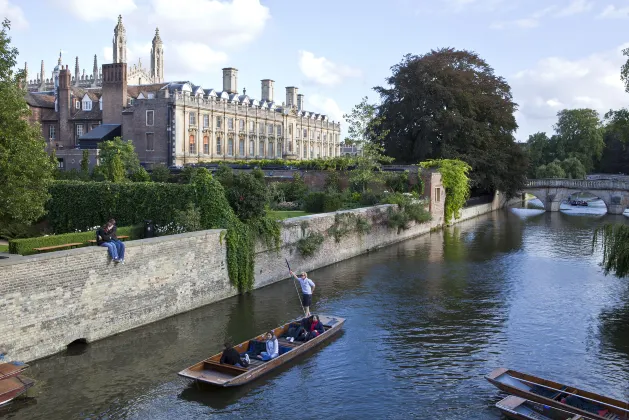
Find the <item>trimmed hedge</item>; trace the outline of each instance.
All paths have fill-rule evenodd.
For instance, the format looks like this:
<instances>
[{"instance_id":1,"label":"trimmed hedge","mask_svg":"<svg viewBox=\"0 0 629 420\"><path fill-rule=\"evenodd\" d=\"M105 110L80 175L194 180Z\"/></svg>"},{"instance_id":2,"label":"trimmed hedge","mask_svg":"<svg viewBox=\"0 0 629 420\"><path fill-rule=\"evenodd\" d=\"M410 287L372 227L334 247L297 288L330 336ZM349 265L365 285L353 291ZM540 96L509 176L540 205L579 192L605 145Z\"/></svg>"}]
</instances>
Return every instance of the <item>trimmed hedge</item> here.
<instances>
[{"instance_id":1,"label":"trimmed hedge","mask_svg":"<svg viewBox=\"0 0 629 420\"><path fill-rule=\"evenodd\" d=\"M56 234L87 230L101 225L111 218L115 219L118 225L127 226L139 224L151 219L156 226L164 226L175 220L178 211L185 211L191 204L195 204L195 191L193 186L187 185L147 182L131 183L91 182L69 181L54 181L49 190L51 197L47 205L49 225Z\"/></svg>"},{"instance_id":2,"label":"trimmed hedge","mask_svg":"<svg viewBox=\"0 0 629 420\"><path fill-rule=\"evenodd\" d=\"M34 248L46 247L71 243L83 243L83 246L87 246L92 245L86 241L95 239L95 231L87 231L89 232L70 233L32 238L9 240L9 252L12 254L29 255L37 253ZM128 227L121 227L117 229L118 236L129 236L129 240L136 239L141 239L143 236L143 225Z\"/></svg>"}]
</instances>

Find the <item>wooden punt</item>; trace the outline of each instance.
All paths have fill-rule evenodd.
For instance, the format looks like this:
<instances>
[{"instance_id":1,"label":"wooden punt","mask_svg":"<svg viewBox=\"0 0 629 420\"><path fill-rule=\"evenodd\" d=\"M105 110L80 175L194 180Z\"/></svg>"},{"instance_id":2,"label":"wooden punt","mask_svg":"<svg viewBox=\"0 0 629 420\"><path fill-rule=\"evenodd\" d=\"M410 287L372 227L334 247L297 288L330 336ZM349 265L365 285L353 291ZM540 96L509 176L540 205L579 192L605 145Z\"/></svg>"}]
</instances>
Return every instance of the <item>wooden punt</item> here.
<instances>
[{"instance_id":1,"label":"wooden punt","mask_svg":"<svg viewBox=\"0 0 629 420\"><path fill-rule=\"evenodd\" d=\"M16 376L28 368L28 365L24 364L18 365L20 364L8 363L0 363L0 380L15 376Z\"/></svg>"},{"instance_id":2,"label":"wooden punt","mask_svg":"<svg viewBox=\"0 0 629 420\"><path fill-rule=\"evenodd\" d=\"M0 380L0 407L8 403L12 400L16 398L25 393L28 389L34 385L35 381L29 378L17 375L6 379Z\"/></svg>"},{"instance_id":3,"label":"wooden punt","mask_svg":"<svg viewBox=\"0 0 629 420\"><path fill-rule=\"evenodd\" d=\"M602 396L597 394L513 370L498 368L485 377L491 383L498 388L508 393L542 404L579 414L587 418L606 420L629 420L629 403Z\"/></svg>"},{"instance_id":4,"label":"wooden punt","mask_svg":"<svg viewBox=\"0 0 629 420\"><path fill-rule=\"evenodd\" d=\"M251 356L251 364L246 368L239 367L220 363L222 352L215 355L179 372L180 376L204 383L222 387L228 387L239 386L250 382L274 369L287 363L298 356L327 340L340 331L346 319L334 316L320 315L320 320L324 326L325 332L317 337L306 342L290 342L284 338L292 321L272 330L279 342L280 354L277 358L265 362ZM242 354L250 350L250 343L255 341L264 342L264 333L233 347Z\"/></svg>"},{"instance_id":5,"label":"wooden punt","mask_svg":"<svg viewBox=\"0 0 629 420\"><path fill-rule=\"evenodd\" d=\"M504 415L510 418L518 420L591 420L593 417L587 417L577 414L573 411L569 411L532 401L512 395L510 395L497 403L496 407L500 409Z\"/></svg>"}]
</instances>

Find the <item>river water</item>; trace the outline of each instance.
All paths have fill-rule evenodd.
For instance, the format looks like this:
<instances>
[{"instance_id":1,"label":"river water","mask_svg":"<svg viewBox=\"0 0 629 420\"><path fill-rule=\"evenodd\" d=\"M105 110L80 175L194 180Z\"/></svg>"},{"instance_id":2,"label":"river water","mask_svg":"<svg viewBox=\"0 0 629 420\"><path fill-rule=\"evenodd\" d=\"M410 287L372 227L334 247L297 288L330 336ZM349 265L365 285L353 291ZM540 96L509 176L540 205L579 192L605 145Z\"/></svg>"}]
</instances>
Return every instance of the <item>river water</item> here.
<instances>
[{"instance_id":1,"label":"river water","mask_svg":"<svg viewBox=\"0 0 629 420\"><path fill-rule=\"evenodd\" d=\"M342 334L303 358L249 385L231 390L199 389L175 374L180 370L220 350L220 343L228 336L238 343L299 315L300 309L293 283L285 281L181 315L33 363L28 376L39 380L32 397L14 405L9 412L0 413L1 419L121 419L266 418L333 419L351 418L398 419L501 419L494 405L503 395L482 377L494 368L505 366L629 401L629 286L626 280L604 275L598 265L601 252L591 253L592 230L606 221L626 221L625 217L600 215L601 204L546 214L531 204L526 208L507 209L309 273L317 285L313 306L316 311L348 318Z\"/></svg>"}]
</instances>

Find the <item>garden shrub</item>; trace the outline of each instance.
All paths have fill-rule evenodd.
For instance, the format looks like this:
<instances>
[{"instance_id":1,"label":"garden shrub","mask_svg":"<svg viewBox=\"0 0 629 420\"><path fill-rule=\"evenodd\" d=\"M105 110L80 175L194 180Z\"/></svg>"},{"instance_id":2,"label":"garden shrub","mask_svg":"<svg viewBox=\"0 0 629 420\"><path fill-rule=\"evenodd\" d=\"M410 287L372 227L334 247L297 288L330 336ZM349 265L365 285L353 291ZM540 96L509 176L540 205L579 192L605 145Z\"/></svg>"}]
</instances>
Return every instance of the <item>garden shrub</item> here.
<instances>
[{"instance_id":1,"label":"garden shrub","mask_svg":"<svg viewBox=\"0 0 629 420\"><path fill-rule=\"evenodd\" d=\"M308 234L297 241L296 247L302 256L307 257L313 256L320 248L324 241L324 237L321 233L315 232L308 232Z\"/></svg>"},{"instance_id":2,"label":"garden shrub","mask_svg":"<svg viewBox=\"0 0 629 420\"><path fill-rule=\"evenodd\" d=\"M323 212L325 196L326 194L323 192L312 192L305 196L304 201L304 210L310 213L319 213Z\"/></svg>"},{"instance_id":3,"label":"garden shrub","mask_svg":"<svg viewBox=\"0 0 629 420\"><path fill-rule=\"evenodd\" d=\"M83 247L91 245L87 241L96 239L95 234L96 229L90 231L38 237L21 239L9 240L9 252L13 254L28 255L37 253L34 248L46 247L71 243L83 243ZM143 239L144 225L137 225L129 227L119 227L117 230L117 236L129 236L129 239Z\"/></svg>"},{"instance_id":4,"label":"garden shrub","mask_svg":"<svg viewBox=\"0 0 629 420\"><path fill-rule=\"evenodd\" d=\"M263 180L252 174L243 172L238 174L233 174L232 185L226 188L226 196L230 205L240 220L245 221L264 214L265 208L267 201L267 188Z\"/></svg>"},{"instance_id":5,"label":"garden shrub","mask_svg":"<svg viewBox=\"0 0 629 420\"><path fill-rule=\"evenodd\" d=\"M398 192L407 192L409 188L409 171L407 170L400 173L387 173L385 176L385 184L387 188L391 191Z\"/></svg>"},{"instance_id":6,"label":"garden shrub","mask_svg":"<svg viewBox=\"0 0 629 420\"><path fill-rule=\"evenodd\" d=\"M158 164L153 167L150 175L152 181L157 182L164 182L162 183L168 182L171 176L170 170L166 166L162 164Z\"/></svg>"},{"instance_id":7,"label":"garden shrub","mask_svg":"<svg viewBox=\"0 0 629 420\"><path fill-rule=\"evenodd\" d=\"M323 201L323 212L334 212L340 209L344 206L343 196L339 193L325 193Z\"/></svg>"}]
</instances>

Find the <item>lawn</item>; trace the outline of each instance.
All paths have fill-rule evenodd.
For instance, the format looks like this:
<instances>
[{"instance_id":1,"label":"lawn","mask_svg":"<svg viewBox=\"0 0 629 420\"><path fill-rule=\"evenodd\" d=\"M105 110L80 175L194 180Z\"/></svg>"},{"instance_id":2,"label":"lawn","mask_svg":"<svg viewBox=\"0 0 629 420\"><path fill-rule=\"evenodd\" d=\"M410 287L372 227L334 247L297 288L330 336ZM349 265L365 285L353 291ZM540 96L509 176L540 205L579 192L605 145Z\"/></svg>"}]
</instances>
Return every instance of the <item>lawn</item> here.
<instances>
[{"instance_id":1,"label":"lawn","mask_svg":"<svg viewBox=\"0 0 629 420\"><path fill-rule=\"evenodd\" d=\"M0 244L0 252L7 252L9 251L9 247L8 245L4 245Z\"/></svg>"},{"instance_id":2,"label":"lawn","mask_svg":"<svg viewBox=\"0 0 629 420\"><path fill-rule=\"evenodd\" d=\"M277 220L282 220L290 218L305 216L313 214L314 213L310 213L303 211L268 211L268 215L273 218Z\"/></svg>"}]
</instances>

